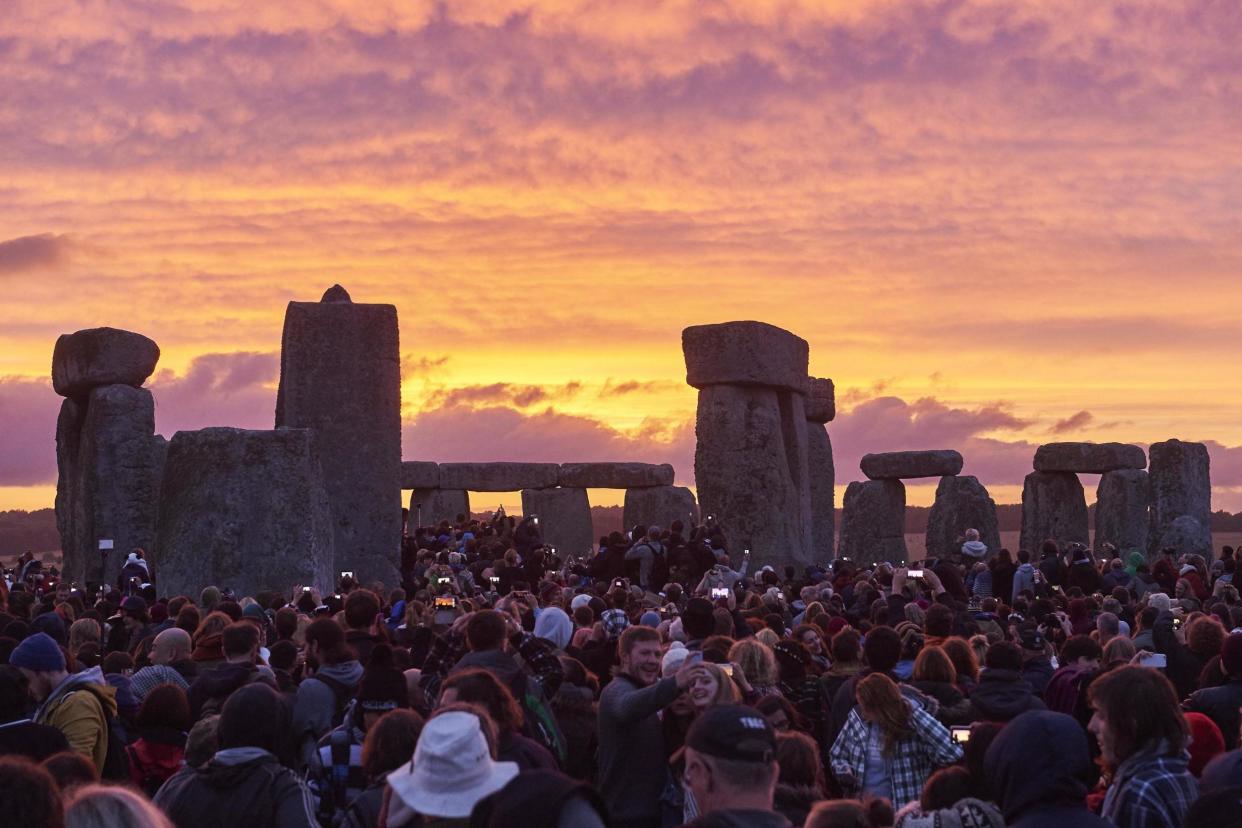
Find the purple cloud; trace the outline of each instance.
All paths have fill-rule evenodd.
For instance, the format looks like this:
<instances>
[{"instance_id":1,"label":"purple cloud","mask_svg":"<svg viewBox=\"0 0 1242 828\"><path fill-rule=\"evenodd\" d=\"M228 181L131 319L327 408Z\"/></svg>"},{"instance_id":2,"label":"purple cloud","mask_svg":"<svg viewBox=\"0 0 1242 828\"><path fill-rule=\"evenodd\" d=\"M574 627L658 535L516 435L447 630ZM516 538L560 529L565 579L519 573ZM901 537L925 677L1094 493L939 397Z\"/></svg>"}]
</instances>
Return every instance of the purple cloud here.
<instances>
[{"instance_id":1,"label":"purple cloud","mask_svg":"<svg viewBox=\"0 0 1242 828\"><path fill-rule=\"evenodd\" d=\"M24 236L0 242L0 276L47 269L63 264L67 260L72 244L67 236L48 233L36 235Z\"/></svg>"},{"instance_id":2,"label":"purple cloud","mask_svg":"<svg viewBox=\"0 0 1242 828\"><path fill-rule=\"evenodd\" d=\"M19 486L44 485L56 482L57 472L55 446L56 423L62 399L53 392L50 380L10 377L0 378L0 412L4 412L3 437L0 441L0 486Z\"/></svg>"}]
</instances>

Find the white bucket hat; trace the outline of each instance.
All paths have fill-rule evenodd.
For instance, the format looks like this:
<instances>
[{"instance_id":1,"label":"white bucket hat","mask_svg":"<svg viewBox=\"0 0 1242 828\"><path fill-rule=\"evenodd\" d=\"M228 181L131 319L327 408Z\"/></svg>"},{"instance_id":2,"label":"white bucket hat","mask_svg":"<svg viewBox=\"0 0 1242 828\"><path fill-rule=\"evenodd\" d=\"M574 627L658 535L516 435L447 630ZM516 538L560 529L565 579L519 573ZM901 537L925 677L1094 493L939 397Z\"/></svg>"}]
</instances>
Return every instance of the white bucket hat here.
<instances>
[{"instance_id":1,"label":"white bucket hat","mask_svg":"<svg viewBox=\"0 0 1242 828\"><path fill-rule=\"evenodd\" d=\"M468 818L477 802L505 786L519 771L517 763L493 761L477 717L471 713L452 711L435 716L427 722L419 737L412 760L389 774L387 781L393 791L408 808L421 815L450 818Z\"/></svg>"}]
</instances>

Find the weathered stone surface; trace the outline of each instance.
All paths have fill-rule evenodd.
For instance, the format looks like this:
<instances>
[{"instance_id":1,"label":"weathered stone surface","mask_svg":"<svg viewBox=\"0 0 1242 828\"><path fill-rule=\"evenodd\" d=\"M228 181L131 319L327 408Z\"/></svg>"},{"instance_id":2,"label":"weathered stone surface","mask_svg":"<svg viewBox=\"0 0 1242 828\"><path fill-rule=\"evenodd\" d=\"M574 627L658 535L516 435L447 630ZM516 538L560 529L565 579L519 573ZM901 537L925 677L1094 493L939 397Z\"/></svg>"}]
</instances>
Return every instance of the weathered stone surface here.
<instances>
[{"instance_id":1,"label":"weathered stone surface","mask_svg":"<svg viewBox=\"0 0 1242 828\"><path fill-rule=\"evenodd\" d=\"M85 416L85 405L70 398L63 400L58 417L56 437L58 475L55 510L63 557L62 570L72 580L82 582L87 558L86 539L79 536L78 528L85 519L78 501L82 488L78 463L81 427Z\"/></svg>"},{"instance_id":2,"label":"weathered stone surface","mask_svg":"<svg viewBox=\"0 0 1242 828\"><path fill-rule=\"evenodd\" d=\"M688 536L690 529L698 523L698 508L693 492L686 487L664 486L628 489L625 494L623 514L623 526L626 531L637 525L649 527L654 525L667 529L674 520L681 520L685 527L683 536Z\"/></svg>"},{"instance_id":3,"label":"weathered stone surface","mask_svg":"<svg viewBox=\"0 0 1242 828\"><path fill-rule=\"evenodd\" d=\"M1176 550L1178 554L1198 554L1210 559L1213 550L1211 537L1210 526L1200 523L1194 516L1182 515L1172 521L1157 539L1156 545L1160 548L1171 548Z\"/></svg>"},{"instance_id":4,"label":"weathered stone surface","mask_svg":"<svg viewBox=\"0 0 1242 828\"><path fill-rule=\"evenodd\" d=\"M535 489L556 487L560 470L559 464L550 463L496 462L492 463L439 463L440 483L442 488L487 492L504 492L519 491L525 488Z\"/></svg>"},{"instance_id":5,"label":"weathered stone surface","mask_svg":"<svg viewBox=\"0 0 1242 828\"><path fill-rule=\"evenodd\" d=\"M439 465L433 462L411 461L403 461L401 465L401 486L402 490L419 489L433 489L439 487Z\"/></svg>"},{"instance_id":6,"label":"weathered stone surface","mask_svg":"<svg viewBox=\"0 0 1242 828\"><path fill-rule=\"evenodd\" d=\"M901 480L885 479L850 483L845 493L842 519L840 555L858 564L873 564L884 560L898 565L906 562L907 554L904 533L905 487Z\"/></svg>"},{"instance_id":7,"label":"weathered stone surface","mask_svg":"<svg viewBox=\"0 0 1242 828\"><path fill-rule=\"evenodd\" d=\"M286 593L295 583L330 591L335 581L332 515L312 430L304 429L257 431L229 428L212 428L175 434L169 447L162 490L158 537L152 571L161 595L196 595L207 584L231 588L239 595L251 595L267 589Z\"/></svg>"},{"instance_id":8,"label":"weathered stone surface","mask_svg":"<svg viewBox=\"0 0 1242 828\"><path fill-rule=\"evenodd\" d=\"M106 327L102 327L59 336L55 346L52 365L53 387L56 393L68 397L82 397L95 387L118 384L140 387L155 369L160 353L158 345L147 337L137 333Z\"/></svg>"},{"instance_id":9,"label":"weathered stone surface","mask_svg":"<svg viewBox=\"0 0 1242 828\"><path fill-rule=\"evenodd\" d=\"M1211 488L1209 454L1204 444L1173 439L1152 444L1149 448L1151 496L1149 551L1152 555L1165 547L1191 543L1210 548ZM1198 530L1185 522L1175 531L1173 523L1182 516L1193 518L1199 525Z\"/></svg>"},{"instance_id":10,"label":"weathered stone surface","mask_svg":"<svg viewBox=\"0 0 1242 828\"><path fill-rule=\"evenodd\" d=\"M1097 488L1094 541L1094 548L1098 553L1105 543L1110 543L1123 553L1137 551L1147 554L1149 545L1148 538L1149 525L1150 485L1148 472L1141 469L1119 469L1106 472L1101 477Z\"/></svg>"},{"instance_id":11,"label":"weathered stone surface","mask_svg":"<svg viewBox=\"0 0 1242 828\"><path fill-rule=\"evenodd\" d=\"M994 556L1001 547L1001 543L996 506L987 489L973 476L943 476L938 484L935 499L930 511L926 536L926 549L929 556L943 557L958 553L961 547L961 540L967 529L973 528L979 531L981 540L988 548L988 557Z\"/></svg>"},{"instance_id":12,"label":"weathered stone surface","mask_svg":"<svg viewBox=\"0 0 1242 828\"><path fill-rule=\"evenodd\" d=\"M1102 474L1106 472L1123 469L1142 469L1146 467L1146 456L1142 448L1134 445L1119 443L1057 442L1039 446L1034 456L1034 467L1035 471Z\"/></svg>"},{"instance_id":13,"label":"weathered stone surface","mask_svg":"<svg viewBox=\"0 0 1242 828\"><path fill-rule=\"evenodd\" d=\"M538 515L540 531L545 542L563 554L580 555L593 547L595 541L587 492L585 488L555 488L551 489L528 489L521 492L523 515Z\"/></svg>"},{"instance_id":14,"label":"weathered stone surface","mask_svg":"<svg viewBox=\"0 0 1242 828\"><path fill-rule=\"evenodd\" d=\"M674 481L674 470L671 464L651 464L631 462L602 462L598 463L577 463L561 464L558 477L558 485L568 487L624 489L672 485Z\"/></svg>"},{"instance_id":15,"label":"weathered stone surface","mask_svg":"<svg viewBox=\"0 0 1242 828\"><path fill-rule=\"evenodd\" d=\"M1043 542L1049 539L1057 540L1062 547L1071 542L1089 544L1089 524L1088 511L1082 486L1076 474L1068 472L1032 472L1024 479L1022 522L1019 549L1025 549L1033 555L1037 555Z\"/></svg>"},{"instance_id":16,"label":"weathered stone surface","mask_svg":"<svg viewBox=\"0 0 1242 828\"><path fill-rule=\"evenodd\" d=\"M687 368L687 384L700 389L719 384L778 387L804 395L807 389L808 343L790 332L768 324L754 321L736 321L725 323L687 327L683 332L682 342Z\"/></svg>"},{"instance_id":17,"label":"weathered stone surface","mask_svg":"<svg viewBox=\"0 0 1242 828\"><path fill-rule=\"evenodd\" d=\"M470 515L470 504L468 492L460 489L424 489L420 488L413 491L410 498L409 517L411 530L420 526L433 526L445 520L455 524L458 515Z\"/></svg>"},{"instance_id":18,"label":"weathered stone surface","mask_svg":"<svg viewBox=\"0 0 1242 828\"><path fill-rule=\"evenodd\" d=\"M954 450L926 450L866 454L860 462L861 469L866 476L873 480L955 476L961 472L963 465L962 455Z\"/></svg>"},{"instance_id":19,"label":"weathered stone surface","mask_svg":"<svg viewBox=\"0 0 1242 828\"><path fill-rule=\"evenodd\" d=\"M397 585L401 532L401 439L399 337L396 308L390 305L334 301L330 290L323 302L290 302L285 315L276 417L276 426L314 429L333 517L336 570L352 570L364 581L378 580L389 586Z\"/></svg>"},{"instance_id":20,"label":"weathered stone surface","mask_svg":"<svg viewBox=\"0 0 1242 828\"><path fill-rule=\"evenodd\" d=\"M824 424L835 419L835 388L832 380L824 378L809 378L808 383L808 390L806 402L806 413L808 422Z\"/></svg>"},{"instance_id":21,"label":"weathered stone surface","mask_svg":"<svg viewBox=\"0 0 1242 828\"><path fill-rule=\"evenodd\" d=\"M351 303L352 299L347 290L338 284L335 284L325 292L321 298L321 303Z\"/></svg>"},{"instance_id":22,"label":"weathered stone surface","mask_svg":"<svg viewBox=\"0 0 1242 828\"><path fill-rule=\"evenodd\" d=\"M63 544L65 573L71 580L114 583L128 553L138 546L150 552L155 540L163 452L162 439L154 437L154 402L150 391L119 384L99 387L90 392L81 416L76 459L65 462L73 476L64 487L69 544ZM112 540L115 548L105 556L98 550L98 540Z\"/></svg>"},{"instance_id":23,"label":"weathered stone surface","mask_svg":"<svg viewBox=\"0 0 1242 828\"><path fill-rule=\"evenodd\" d=\"M696 428L695 476L701 512L714 515L723 528L731 549L752 549L755 566L813 563L816 559L812 548L807 426L802 394L783 389L733 385L709 385L699 392Z\"/></svg>"},{"instance_id":24,"label":"weathered stone surface","mask_svg":"<svg viewBox=\"0 0 1242 828\"><path fill-rule=\"evenodd\" d=\"M823 563L833 560L835 549L835 470L830 437L824 425L808 418L807 432L808 442L808 467L811 516L811 531L812 553L817 561Z\"/></svg>"}]
</instances>

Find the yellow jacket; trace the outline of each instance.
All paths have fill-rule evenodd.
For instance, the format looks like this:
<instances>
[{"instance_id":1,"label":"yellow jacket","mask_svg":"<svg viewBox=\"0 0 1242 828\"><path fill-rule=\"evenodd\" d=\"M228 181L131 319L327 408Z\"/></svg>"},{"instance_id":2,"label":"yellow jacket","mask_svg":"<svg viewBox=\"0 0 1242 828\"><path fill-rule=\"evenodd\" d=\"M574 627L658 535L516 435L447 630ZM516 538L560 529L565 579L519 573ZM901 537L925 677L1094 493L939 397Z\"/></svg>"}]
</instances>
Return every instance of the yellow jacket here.
<instances>
[{"instance_id":1,"label":"yellow jacket","mask_svg":"<svg viewBox=\"0 0 1242 828\"><path fill-rule=\"evenodd\" d=\"M108 736L107 717L116 715L117 707L114 688L106 684L101 671L97 667L80 673L70 675L56 687L35 713L34 722L52 726L62 731L72 749L92 760L98 772L102 772L108 749Z\"/></svg>"}]
</instances>

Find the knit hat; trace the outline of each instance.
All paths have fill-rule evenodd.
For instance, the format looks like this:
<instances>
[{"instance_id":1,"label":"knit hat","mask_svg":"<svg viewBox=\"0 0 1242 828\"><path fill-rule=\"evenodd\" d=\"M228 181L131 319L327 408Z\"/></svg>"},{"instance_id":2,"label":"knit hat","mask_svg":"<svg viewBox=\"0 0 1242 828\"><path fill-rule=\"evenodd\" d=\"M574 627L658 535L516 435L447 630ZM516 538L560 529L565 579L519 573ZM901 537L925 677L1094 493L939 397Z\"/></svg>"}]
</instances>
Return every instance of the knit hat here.
<instances>
[{"instance_id":1,"label":"knit hat","mask_svg":"<svg viewBox=\"0 0 1242 828\"><path fill-rule=\"evenodd\" d=\"M373 648L370 659L359 684L357 696L359 706L363 712L384 712L395 709L409 707L408 688L403 674L394 667L392 649L388 644L380 643Z\"/></svg>"},{"instance_id":2,"label":"knit hat","mask_svg":"<svg viewBox=\"0 0 1242 828\"><path fill-rule=\"evenodd\" d=\"M266 623L268 619L262 607L258 603L247 605L244 609L242 614L244 619L251 619L257 621L262 625Z\"/></svg>"},{"instance_id":3,"label":"knit hat","mask_svg":"<svg viewBox=\"0 0 1242 828\"><path fill-rule=\"evenodd\" d=\"M1219 726L1210 718L1203 713L1192 712L1184 714L1190 732L1191 740L1187 748L1190 755L1188 768L1195 777L1199 777L1208 763L1214 758L1224 752L1225 748L1223 736Z\"/></svg>"},{"instance_id":4,"label":"knit hat","mask_svg":"<svg viewBox=\"0 0 1242 828\"><path fill-rule=\"evenodd\" d=\"M641 615L639 622L641 626L645 626L655 628L659 626L661 620L659 614L653 610L648 610Z\"/></svg>"},{"instance_id":5,"label":"knit hat","mask_svg":"<svg viewBox=\"0 0 1242 828\"><path fill-rule=\"evenodd\" d=\"M689 652L683 643L679 641L674 641L663 657L662 662L661 676L667 677L676 673L684 663L689 654Z\"/></svg>"},{"instance_id":6,"label":"knit hat","mask_svg":"<svg viewBox=\"0 0 1242 828\"><path fill-rule=\"evenodd\" d=\"M64 654L53 638L45 633L39 632L28 637L19 644L10 655L9 664L15 667L28 669L37 672L54 672L64 670L66 665Z\"/></svg>"},{"instance_id":7,"label":"knit hat","mask_svg":"<svg viewBox=\"0 0 1242 828\"><path fill-rule=\"evenodd\" d=\"M574 596L570 603L571 612L576 610L583 606L587 606L590 604L592 596L588 594L581 594Z\"/></svg>"},{"instance_id":8,"label":"knit hat","mask_svg":"<svg viewBox=\"0 0 1242 828\"><path fill-rule=\"evenodd\" d=\"M166 604L162 602L158 602L151 606L149 614L152 622L156 624L164 622L168 617L168 609Z\"/></svg>"},{"instance_id":9,"label":"knit hat","mask_svg":"<svg viewBox=\"0 0 1242 828\"><path fill-rule=\"evenodd\" d=\"M146 615L148 608L146 600L140 596L136 595L131 595L125 599L121 606L121 610L138 615Z\"/></svg>"},{"instance_id":10,"label":"knit hat","mask_svg":"<svg viewBox=\"0 0 1242 828\"><path fill-rule=\"evenodd\" d=\"M32 631L47 634L59 645L64 646L67 642L67 638L64 621L60 615L55 612L48 612L39 615L32 621L30 627Z\"/></svg>"},{"instance_id":11,"label":"knit hat","mask_svg":"<svg viewBox=\"0 0 1242 828\"><path fill-rule=\"evenodd\" d=\"M1189 574L1197 571L1195 567L1189 564L1185 564L1180 568L1179 572L1179 576Z\"/></svg>"},{"instance_id":12,"label":"knit hat","mask_svg":"<svg viewBox=\"0 0 1242 828\"><path fill-rule=\"evenodd\" d=\"M915 812L906 815L897 820L895 828L1005 828L1004 818L996 805L973 798L965 798L948 808L925 813Z\"/></svg>"},{"instance_id":13,"label":"knit hat","mask_svg":"<svg viewBox=\"0 0 1242 828\"><path fill-rule=\"evenodd\" d=\"M1171 600L1169 596L1162 592L1149 594L1147 601L1148 606L1156 608L1160 613L1169 612L1171 608Z\"/></svg>"},{"instance_id":14,"label":"knit hat","mask_svg":"<svg viewBox=\"0 0 1242 828\"><path fill-rule=\"evenodd\" d=\"M614 608L604 611L601 619L606 633L611 641L619 638L624 631L629 625L629 620L626 614L623 610Z\"/></svg>"}]
</instances>

